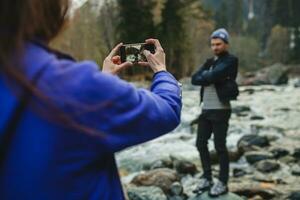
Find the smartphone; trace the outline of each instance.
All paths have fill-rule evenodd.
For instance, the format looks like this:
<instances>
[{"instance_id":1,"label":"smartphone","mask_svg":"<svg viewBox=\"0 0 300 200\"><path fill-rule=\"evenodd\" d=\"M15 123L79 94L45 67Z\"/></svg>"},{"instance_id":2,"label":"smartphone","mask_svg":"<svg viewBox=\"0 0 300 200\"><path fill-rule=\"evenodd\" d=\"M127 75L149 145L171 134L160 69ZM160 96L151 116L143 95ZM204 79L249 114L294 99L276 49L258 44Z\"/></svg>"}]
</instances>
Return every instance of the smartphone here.
<instances>
[{"instance_id":1,"label":"smartphone","mask_svg":"<svg viewBox=\"0 0 300 200\"><path fill-rule=\"evenodd\" d=\"M137 43L135 44L125 44L120 47L120 52L121 62L123 63L128 61L129 62L135 63L140 62L146 62L147 60L144 54L143 53L144 50L147 50L154 54L155 52L155 48L154 44L141 43Z\"/></svg>"}]
</instances>

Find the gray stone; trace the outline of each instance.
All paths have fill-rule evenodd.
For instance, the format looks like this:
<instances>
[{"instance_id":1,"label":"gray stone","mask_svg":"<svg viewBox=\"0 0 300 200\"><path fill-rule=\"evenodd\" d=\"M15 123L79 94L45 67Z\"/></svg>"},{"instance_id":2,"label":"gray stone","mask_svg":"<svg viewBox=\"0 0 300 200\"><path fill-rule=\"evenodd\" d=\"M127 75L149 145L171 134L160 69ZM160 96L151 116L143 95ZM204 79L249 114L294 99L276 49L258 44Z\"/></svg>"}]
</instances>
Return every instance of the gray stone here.
<instances>
[{"instance_id":1,"label":"gray stone","mask_svg":"<svg viewBox=\"0 0 300 200\"><path fill-rule=\"evenodd\" d=\"M216 198L210 197L208 194L208 192L206 192L200 195L189 198L188 200L244 200L243 198L237 195L232 193L228 193L224 195L222 195Z\"/></svg>"},{"instance_id":2,"label":"gray stone","mask_svg":"<svg viewBox=\"0 0 300 200\"><path fill-rule=\"evenodd\" d=\"M255 166L259 171L267 173L275 171L279 169L280 168L280 164L273 160L262 160L255 164Z\"/></svg>"},{"instance_id":3,"label":"gray stone","mask_svg":"<svg viewBox=\"0 0 300 200\"><path fill-rule=\"evenodd\" d=\"M262 69L257 71L258 72L253 73L247 77L243 79L241 85L260 85L269 84L276 85L287 84L288 82L288 78L289 68L286 66L280 63L277 63L273 65Z\"/></svg>"},{"instance_id":4,"label":"gray stone","mask_svg":"<svg viewBox=\"0 0 300 200\"><path fill-rule=\"evenodd\" d=\"M247 113L251 111L251 110L249 106L236 106L232 108L232 113L233 113L239 116L245 116L249 115Z\"/></svg>"},{"instance_id":5,"label":"gray stone","mask_svg":"<svg viewBox=\"0 0 300 200\"><path fill-rule=\"evenodd\" d=\"M264 199L272 199L277 195L279 195L276 192L270 189L264 189L260 187L240 187L232 191L234 193L241 196L247 197L247 199L257 196L257 195L263 198Z\"/></svg>"},{"instance_id":6,"label":"gray stone","mask_svg":"<svg viewBox=\"0 0 300 200\"><path fill-rule=\"evenodd\" d=\"M240 159L243 154L239 151L234 149L235 150L230 150L232 149L228 150L229 158L230 161L232 162L236 162ZM217 153L216 150L212 150L211 152L210 150L210 155L211 163L214 164L219 164L219 158Z\"/></svg>"},{"instance_id":7,"label":"gray stone","mask_svg":"<svg viewBox=\"0 0 300 200\"><path fill-rule=\"evenodd\" d=\"M233 177L241 177L247 174L247 172L246 171L242 169L234 168L233 171Z\"/></svg>"},{"instance_id":8,"label":"gray stone","mask_svg":"<svg viewBox=\"0 0 300 200\"><path fill-rule=\"evenodd\" d=\"M258 151L250 151L245 154L245 157L248 163L253 164L262 160L272 159L273 157L273 155L271 153Z\"/></svg>"},{"instance_id":9,"label":"gray stone","mask_svg":"<svg viewBox=\"0 0 300 200\"><path fill-rule=\"evenodd\" d=\"M164 168L173 168L173 163L171 159L163 159L155 161L150 165L149 169L150 168L151 170L155 169Z\"/></svg>"},{"instance_id":10,"label":"gray stone","mask_svg":"<svg viewBox=\"0 0 300 200\"><path fill-rule=\"evenodd\" d=\"M156 186L162 189L166 194L170 192L171 186L174 182L178 182L179 180L179 178L176 172L176 171L170 169L164 168L160 168L162 169L157 169L153 170L143 173L140 174L135 177L134 178L131 183L137 186Z\"/></svg>"},{"instance_id":11,"label":"gray stone","mask_svg":"<svg viewBox=\"0 0 300 200\"><path fill-rule=\"evenodd\" d=\"M127 193L129 200L167 200L167 197L159 187L152 186L148 187L144 187L144 186L142 187L130 187L127 189Z\"/></svg>"},{"instance_id":12,"label":"gray stone","mask_svg":"<svg viewBox=\"0 0 300 200\"><path fill-rule=\"evenodd\" d=\"M298 88L299 86L300 88L300 78L299 81L298 79L296 83L294 83L294 87Z\"/></svg>"},{"instance_id":13,"label":"gray stone","mask_svg":"<svg viewBox=\"0 0 300 200\"><path fill-rule=\"evenodd\" d=\"M289 155L289 151L283 148L277 147L274 148L273 149L272 147L271 152L274 156L274 158L278 159L287 155Z\"/></svg>"},{"instance_id":14,"label":"gray stone","mask_svg":"<svg viewBox=\"0 0 300 200\"><path fill-rule=\"evenodd\" d=\"M170 194L176 196L174 195L178 195L178 196L183 194L183 186L178 182L174 182L171 186L170 190Z\"/></svg>"},{"instance_id":15,"label":"gray stone","mask_svg":"<svg viewBox=\"0 0 300 200\"><path fill-rule=\"evenodd\" d=\"M249 118L252 120L264 120L264 117L262 116L254 115Z\"/></svg>"},{"instance_id":16,"label":"gray stone","mask_svg":"<svg viewBox=\"0 0 300 200\"><path fill-rule=\"evenodd\" d=\"M292 168L292 173L291 171L292 175L296 176L300 176L300 166L298 165L294 165Z\"/></svg>"},{"instance_id":17,"label":"gray stone","mask_svg":"<svg viewBox=\"0 0 300 200\"><path fill-rule=\"evenodd\" d=\"M293 156L287 155L288 156L284 156L279 159L279 161L286 164L295 163L296 161L296 160Z\"/></svg>"},{"instance_id":18,"label":"gray stone","mask_svg":"<svg viewBox=\"0 0 300 200\"><path fill-rule=\"evenodd\" d=\"M171 196L173 197L169 197L168 200L186 200L186 197L180 196Z\"/></svg>"},{"instance_id":19,"label":"gray stone","mask_svg":"<svg viewBox=\"0 0 300 200\"><path fill-rule=\"evenodd\" d=\"M269 141L266 136L262 136L254 134L247 134L249 135L245 135L238 141L237 145L239 152L244 152L250 151L258 148L255 147L264 147L269 146Z\"/></svg>"},{"instance_id":20,"label":"gray stone","mask_svg":"<svg viewBox=\"0 0 300 200\"><path fill-rule=\"evenodd\" d=\"M184 159L181 159L173 157L172 156L173 162L174 167L179 174L189 174L193 175L197 173L197 168L195 164L189 161Z\"/></svg>"},{"instance_id":21,"label":"gray stone","mask_svg":"<svg viewBox=\"0 0 300 200\"><path fill-rule=\"evenodd\" d=\"M289 195L288 200L299 200L300 198L300 191L295 191L293 192Z\"/></svg>"},{"instance_id":22,"label":"gray stone","mask_svg":"<svg viewBox=\"0 0 300 200\"><path fill-rule=\"evenodd\" d=\"M257 195L253 197L249 200L264 200L261 196Z\"/></svg>"},{"instance_id":23,"label":"gray stone","mask_svg":"<svg viewBox=\"0 0 300 200\"><path fill-rule=\"evenodd\" d=\"M295 158L299 160L300 160L300 148L296 148L294 151L293 156Z\"/></svg>"},{"instance_id":24,"label":"gray stone","mask_svg":"<svg viewBox=\"0 0 300 200\"><path fill-rule=\"evenodd\" d=\"M251 127L251 133L256 135L260 135L264 134L262 135L274 136L278 137L279 136L284 136L285 134L285 130L282 128L274 126L266 126L254 124L252 124Z\"/></svg>"}]
</instances>

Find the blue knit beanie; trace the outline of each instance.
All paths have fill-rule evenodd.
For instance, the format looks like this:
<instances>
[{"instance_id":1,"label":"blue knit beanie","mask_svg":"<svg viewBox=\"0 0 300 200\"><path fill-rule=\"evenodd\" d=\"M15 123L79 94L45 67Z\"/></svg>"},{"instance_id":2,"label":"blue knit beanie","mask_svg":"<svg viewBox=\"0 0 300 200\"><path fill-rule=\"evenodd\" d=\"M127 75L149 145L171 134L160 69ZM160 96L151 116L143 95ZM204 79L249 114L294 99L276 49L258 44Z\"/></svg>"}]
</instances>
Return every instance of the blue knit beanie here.
<instances>
[{"instance_id":1,"label":"blue knit beanie","mask_svg":"<svg viewBox=\"0 0 300 200\"><path fill-rule=\"evenodd\" d=\"M227 29L221 28L219 29L218 29L212 33L211 38L211 39L215 39L217 38L222 39L225 43L229 43L229 33L225 30Z\"/></svg>"}]
</instances>

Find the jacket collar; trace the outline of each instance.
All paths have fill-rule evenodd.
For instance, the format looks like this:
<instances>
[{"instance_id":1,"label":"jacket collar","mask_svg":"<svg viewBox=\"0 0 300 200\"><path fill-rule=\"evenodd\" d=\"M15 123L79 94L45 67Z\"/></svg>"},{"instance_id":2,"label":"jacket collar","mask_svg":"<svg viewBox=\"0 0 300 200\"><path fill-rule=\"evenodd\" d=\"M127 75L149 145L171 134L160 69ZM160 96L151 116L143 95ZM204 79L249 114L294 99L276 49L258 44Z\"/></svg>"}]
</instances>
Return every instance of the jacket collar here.
<instances>
[{"instance_id":1,"label":"jacket collar","mask_svg":"<svg viewBox=\"0 0 300 200\"><path fill-rule=\"evenodd\" d=\"M65 59L69 60L76 61L73 57L68 54L65 53L57 50L55 49L50 48L48 44L45 42L44 41L35 39L36 40L31 40L32 43L42 48L47 51L47 52L52 53L59 59Z\"/></svg>"},{"instance_id":2,"label":"jacket collar","mask_svg":"<svg viewBox=\"0 0 300 200\"><path fill-rule=\"evenodd\" d=\"M223 57L229 55L229 52L227 51L225 51L223 52L217 56L218 58L218 59Z\"/></svg>"}]
</instances>

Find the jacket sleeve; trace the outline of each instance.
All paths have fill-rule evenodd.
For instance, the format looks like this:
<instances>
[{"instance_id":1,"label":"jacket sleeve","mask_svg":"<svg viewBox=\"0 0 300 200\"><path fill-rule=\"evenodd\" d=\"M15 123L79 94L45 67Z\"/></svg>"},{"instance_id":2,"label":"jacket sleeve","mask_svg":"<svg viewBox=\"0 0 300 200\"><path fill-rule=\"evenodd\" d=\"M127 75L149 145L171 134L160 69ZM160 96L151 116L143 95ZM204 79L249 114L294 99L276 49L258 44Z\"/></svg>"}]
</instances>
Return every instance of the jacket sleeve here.
<instances>
[{"instance_id":1,"label":"jacket sleeve","mask_svg":"<svg viewBox=\"0 0 300 200\"><path fill-rule=\"evenodd\" d=\"M60 68L47 73L49 83L54 81L59 88L48 88L48 91L58 104L79 123L103 133L104 137L102 139L109 150L113 152L119 151L130 146L148 141L171 131L180 123L181 104L181 90L177 81L169 72L161 72L154 75L152 84L150 90L136 88L135 86L112 75L100 72L96 64L91 62L72 63L67 61L59 63ZM43 90L47 90L46 85Z\"/></svg>"},{"instance_id":2,"label":"jacket sleeve","mask_svg":"<svg viewBox=\"0 0 300 200\"><path fill-rule=\"evenodd\" d=\"M222 62L218 63L213 69L209 71L204 71L206 72L202 74L202 78L209 83L213 83L226 79L233 72L237 70L238 60L236 57L232 56L230 56Z\"/></svg>"},{"instance_id":3,"label":"jacket sleeve","mask_svg":"<svg viewBox=\"0 0 300 200\"><path fill-rule=\"evenodd\" d=\"M203 73L207 71L206 68L206 67L209 62L209 60L206 60L206 61L203 65L199 67L198 71L197 71L192 75L191 82L193 85L197 85L204 86L209 84L207 80L204 79Z\"/></svg>"}]
</instances>

